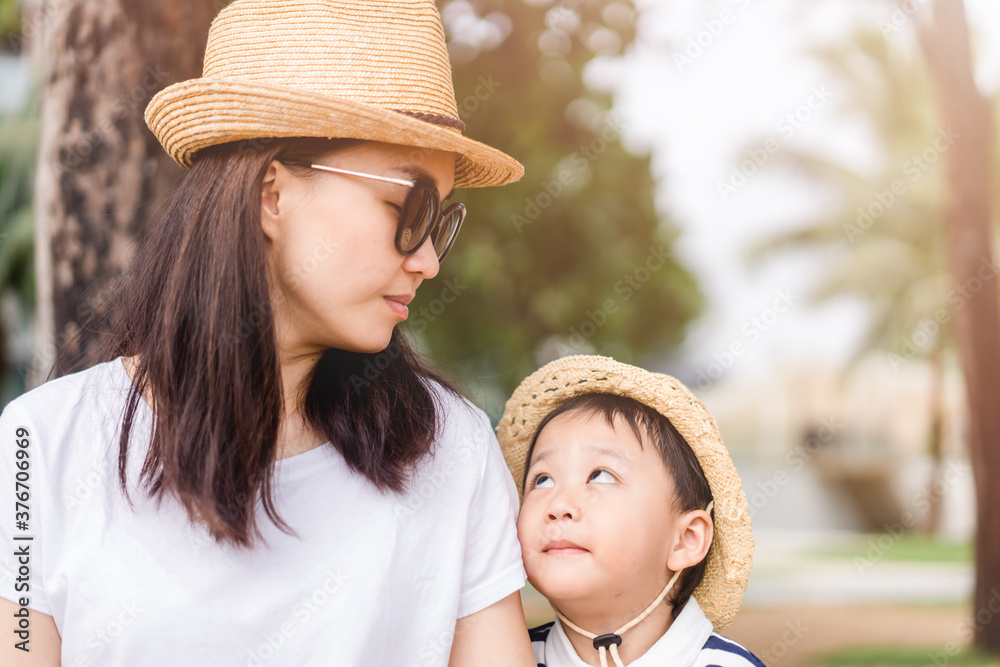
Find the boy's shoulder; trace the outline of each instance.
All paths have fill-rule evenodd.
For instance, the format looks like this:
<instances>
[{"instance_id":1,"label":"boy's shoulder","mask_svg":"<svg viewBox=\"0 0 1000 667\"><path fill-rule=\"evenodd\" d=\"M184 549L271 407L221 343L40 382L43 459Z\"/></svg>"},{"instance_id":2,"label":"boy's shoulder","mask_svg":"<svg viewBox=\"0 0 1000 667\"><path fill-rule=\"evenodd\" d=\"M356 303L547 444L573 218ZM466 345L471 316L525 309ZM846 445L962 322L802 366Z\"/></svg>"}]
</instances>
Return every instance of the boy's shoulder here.
<instances>
[{"instance_id":1,"label":"boy's shoulder","mask_svg":"<svg viewBox=\"0 0 1000 667\"><path fill-rule=\"evenodd\" d=\"M545 624L529 629L529 637L532 642L545 642L547 639L550 632L554 625L554 620Z\"/></svg>"},{"instance_id":2,"label":"boy's shoulder","mask_svg":"<svg viewBox=\"0 0 1000 667\"><path fill-rule=\"evenodd\" d=\"M537 667L546 667L545 646L554 625L554 621L529 629L529 636Z\"/></svg>"},{"instance_id":3,"label":"boy's shoulder","mask_svg":"<svg viewBox=\"0 0 1000 667\"><path fill-rule=\"evenodd\" d=\"M709 637L698 656L696 667L708 666L719 667L765 667L764 663L747 649L736 642L713 632Z\"/></svg>"}]
</instances>

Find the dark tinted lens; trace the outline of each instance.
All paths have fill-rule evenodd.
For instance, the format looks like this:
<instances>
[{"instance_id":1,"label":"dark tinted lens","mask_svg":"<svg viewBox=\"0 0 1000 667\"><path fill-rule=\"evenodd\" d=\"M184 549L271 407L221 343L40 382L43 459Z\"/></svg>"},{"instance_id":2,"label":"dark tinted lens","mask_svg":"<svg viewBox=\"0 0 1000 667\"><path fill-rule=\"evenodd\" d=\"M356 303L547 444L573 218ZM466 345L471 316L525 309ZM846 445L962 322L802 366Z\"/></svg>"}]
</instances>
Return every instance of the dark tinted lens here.
<instances>
[{"instance_id":1,"label":"dark tinted lens","mask_svg":"<svg viewBox=\"0 0 1000 667\"><path fill-rule=\"evenodd\" d=\"M442 214L440 222L432 232L432 241L440 263L451 248L460 229L466 213L465 206L459 202L448 207Z\"/></svg>"},{"instance_id":2,"label":"dark tinted lens","mask_svg":"<svg viewBox=\"0 0 1000 667\"><path fill-rule=\"evenodd\" d=\"M430 226L437 214L437 190L432 186L419 184L411 188L403 204L399 226L397 232L397 244L400 251L405 254L414 252L426 239Z\"/></svg>"}]
</instances>

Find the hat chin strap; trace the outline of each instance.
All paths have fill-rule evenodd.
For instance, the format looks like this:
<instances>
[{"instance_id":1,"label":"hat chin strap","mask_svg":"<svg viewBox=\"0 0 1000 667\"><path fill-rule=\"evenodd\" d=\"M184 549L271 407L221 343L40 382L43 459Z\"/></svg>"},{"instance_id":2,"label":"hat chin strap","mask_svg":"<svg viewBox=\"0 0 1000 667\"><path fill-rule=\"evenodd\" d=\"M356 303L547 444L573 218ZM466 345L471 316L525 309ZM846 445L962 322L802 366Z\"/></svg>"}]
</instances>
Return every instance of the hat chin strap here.
<instances>
[{"instance_id":1,"label":"hat chin strap","mask_svg":"<svg viewBox=\"0 0 1000 667\"><path fill-rule=\"evenodd\" d=\"M625 624L613 633L601 635L596 635L579 627L567 619L559 610L555 609L556 615L565 625L579 634L593 641L594 648L599 651L600 667L608 667L607 654L610 653L616 667L625 667L618 653L618 647L622 642L622 634L638 624L648 616L663 600L672 588L684 569L675 572L658 596L645 610L631 621ZM707 506L706 511L710 513L714 505L714 501Z\"/></svg>"}]
</instances>

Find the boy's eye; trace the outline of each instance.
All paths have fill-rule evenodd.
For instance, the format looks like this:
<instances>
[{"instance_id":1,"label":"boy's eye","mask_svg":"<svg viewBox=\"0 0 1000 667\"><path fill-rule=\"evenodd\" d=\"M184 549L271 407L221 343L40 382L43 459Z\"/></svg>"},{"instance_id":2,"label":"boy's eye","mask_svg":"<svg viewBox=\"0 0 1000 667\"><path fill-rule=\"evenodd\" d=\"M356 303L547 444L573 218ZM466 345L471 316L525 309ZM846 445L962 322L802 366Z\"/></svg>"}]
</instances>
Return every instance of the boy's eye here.
<instances>
[{"instance_id":1,"label":"boy's eye","mask_svg":"<svg viewBox=\"0 0 1000 667\"><path fill-rule=\"evenodd\" d=\"M545 474L538 474L534 479L531 488L545 488L554 486L554 482L552 478Z\"/></svg>"},{"instance_id":2,"label":"boy's eye","mask_svg":"<svg viewBox=\"0 0 1000 667\"><path fill-rule=\"evenodd\" d=\"M590 475L588 482L605 483L617 483L617 480L606 470L599 469L593 471Z\"/></svg>"}]
</instances>

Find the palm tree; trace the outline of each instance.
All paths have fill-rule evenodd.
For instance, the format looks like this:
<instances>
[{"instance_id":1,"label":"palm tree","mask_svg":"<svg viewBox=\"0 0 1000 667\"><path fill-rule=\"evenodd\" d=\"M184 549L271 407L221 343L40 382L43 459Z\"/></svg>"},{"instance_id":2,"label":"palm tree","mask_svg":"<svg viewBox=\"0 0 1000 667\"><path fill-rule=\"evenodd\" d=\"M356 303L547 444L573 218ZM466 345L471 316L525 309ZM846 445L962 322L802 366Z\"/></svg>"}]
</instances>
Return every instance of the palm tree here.
<instances>
[{"instance_id":1,"label":"palm tree","mask_svg":"<svg viewBox=\"0 0 1000 667\"><path fill-rule=\"evenodd\" d=\"M849 41L815 50L815 56L846 93L841 113L863 115L878 142L880 165L871 174L849 167L823 155L789 148L778 155L774 165L801 171L834 193L837 204L824 211L797 230L766 241L751 251L751 261L760 262L779 252L794 249L825 249L834 257L811 298L815 304L848 295L860 298L869 305L870 321L850 365L875 351L881 351L893 371L911 362L930 361L932 404L928 441L932 461L931 488L942 472L943 376L947 354L955 345L950 298L955 299L945 251L943 157L956 138L938 125L925 65L916 54L894 50L874 26L860 26ZM939 520L939 503L933 501L924 528L935 533Z\"/></svg>"}]
</instances>

